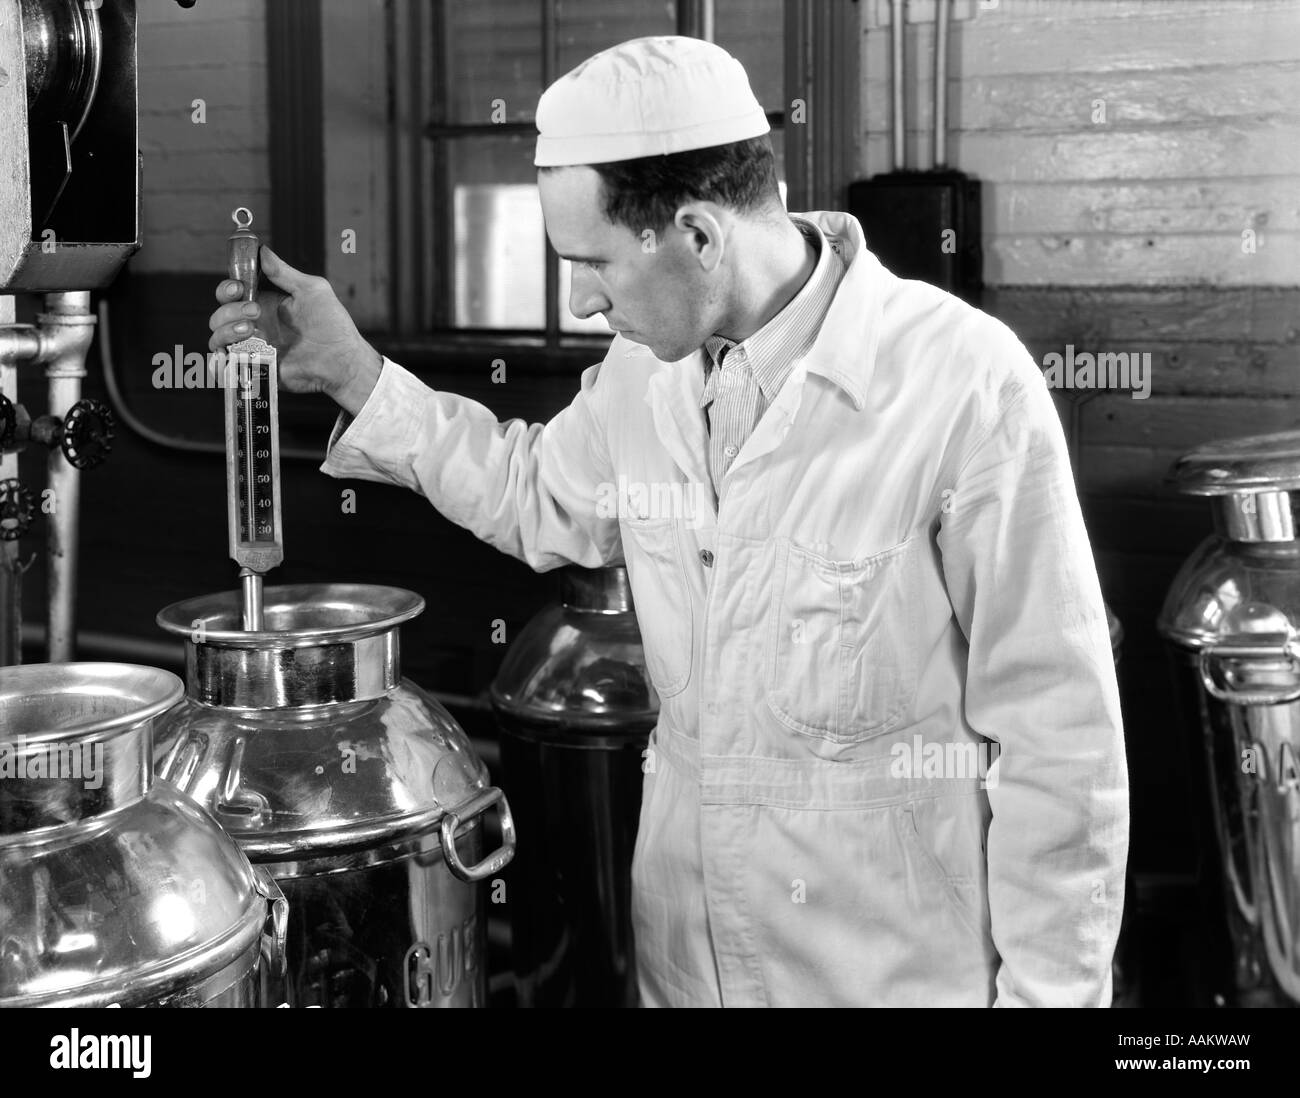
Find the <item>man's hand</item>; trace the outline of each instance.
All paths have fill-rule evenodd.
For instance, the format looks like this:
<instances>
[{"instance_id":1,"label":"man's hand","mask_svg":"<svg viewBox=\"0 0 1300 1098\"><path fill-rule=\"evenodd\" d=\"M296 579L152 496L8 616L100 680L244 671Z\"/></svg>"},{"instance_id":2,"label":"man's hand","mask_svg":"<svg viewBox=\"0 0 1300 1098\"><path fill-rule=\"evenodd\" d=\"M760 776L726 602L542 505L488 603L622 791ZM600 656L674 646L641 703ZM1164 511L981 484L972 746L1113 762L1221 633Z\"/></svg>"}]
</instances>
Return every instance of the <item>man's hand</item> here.
<instances>
[{"instance_id":1,"label":"man's hand","mask_svg":"<svg viewBox=\"0 0 1300 1098\"><path fill-rule=\"evenodd\" d=\"M260 250L261 283L256 302L242 303L243 283L229 279L220 283L215 294L220 306L210 316L210 350L223 352L229 345L249 337L255 329L276 348L281 388L294 392L322 392L332 397L346 412L357 415L379 379L383 357L364 340L326 279L297 271L264 245Z\"/></svg>"}]
</instances>

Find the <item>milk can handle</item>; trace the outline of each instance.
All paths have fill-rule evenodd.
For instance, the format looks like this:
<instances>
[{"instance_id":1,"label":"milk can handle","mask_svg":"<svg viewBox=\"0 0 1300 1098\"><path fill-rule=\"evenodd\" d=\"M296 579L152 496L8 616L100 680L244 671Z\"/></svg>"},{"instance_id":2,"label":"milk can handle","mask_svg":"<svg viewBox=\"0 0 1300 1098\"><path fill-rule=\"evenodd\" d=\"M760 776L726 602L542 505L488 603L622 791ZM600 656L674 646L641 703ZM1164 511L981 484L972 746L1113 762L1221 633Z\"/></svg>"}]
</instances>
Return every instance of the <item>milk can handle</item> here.
<instances>
[{"instance_id":1,"label":"milk can handle","mask_svg":"<svg viewBox=\"0 0 1300 1098\"><path fill-rule=\"evenodd\" d=\"M1297 654L1297 640L1293 637L1282 644L1265 645L1229 644L1207 647L1201 651L1199 663L1202 682L1207 692L1218 700L1239 705L1278 705L1300 700L1300 658ZM1297 682L1292 687L1248 688L1220 686L1215 676L1216 660L1243 659L1285 659L1297 677Z\"/></svg>"},{"instance_id":2,"label":"milk can handle","mask_svg":"<svg viewBox=\"0 0 1300 1098\"><path fill-rule=\"evenodd\" d=\"M478 792L453 810L448 810L442 818L440 831L442 848L449 870L462 881L471 882L483 880L505 867L513 857L515 846L515 833L513 819L503 791L496 787L489 787ZM466 867L460 859L455 847L455 833L463 819L472 818L493 805L499 803L502 844L499 849L475 865Z\"/></svg>"},{"instance_id":3,"label":"milk can handle","mask_svg":"<svg viewBox=\"0 0 1300 1098\"><path fill-rule=\"evenodd\" d=\"M255 885L258 892L268 902L267 915L261 939L261 955L266 960L271 974L278 977L283 976L287 966L286 938L287 934L288 902L278 884L264 866L253 866Z\"/></svg>"}]
</instances>

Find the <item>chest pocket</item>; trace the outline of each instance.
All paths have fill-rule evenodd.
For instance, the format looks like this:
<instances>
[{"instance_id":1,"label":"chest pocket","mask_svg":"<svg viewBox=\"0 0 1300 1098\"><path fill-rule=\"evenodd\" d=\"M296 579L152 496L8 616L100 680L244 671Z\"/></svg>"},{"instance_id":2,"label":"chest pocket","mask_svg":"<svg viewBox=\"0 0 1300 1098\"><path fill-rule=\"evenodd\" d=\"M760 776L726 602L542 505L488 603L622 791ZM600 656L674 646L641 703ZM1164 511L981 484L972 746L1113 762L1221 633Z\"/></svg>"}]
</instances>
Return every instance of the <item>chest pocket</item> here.
<instances>
[{"instance_id":1,"label":"chest pocket","mask_svg":"<svg viewBox=\"0 0 1300 1098\"><path fill-rule=\"evenodd\" d=\"M635 610L645 649L648 674L661 698L671 697L684 689L690 676L693 644L693 619L676 519L655 519L651 520L623 520L622 527L624 555L633 592Z\"/></svg>"},{"instance_id":2,"label":"chest pocket","mask_svg":"<svg viewBox=\"0 0 1300 1098\"><path fill-rule=\"evenodd\" d=\"M772 598L768 707L780 721L798 734L838 744L857 743L888 732L898 724L912 704L916 686L917 665L913 611L918 595L918 541L914 537L880 554L857 560L839 561L820 556L790 541L778 546Z\"/></svg>"}]
</instances>

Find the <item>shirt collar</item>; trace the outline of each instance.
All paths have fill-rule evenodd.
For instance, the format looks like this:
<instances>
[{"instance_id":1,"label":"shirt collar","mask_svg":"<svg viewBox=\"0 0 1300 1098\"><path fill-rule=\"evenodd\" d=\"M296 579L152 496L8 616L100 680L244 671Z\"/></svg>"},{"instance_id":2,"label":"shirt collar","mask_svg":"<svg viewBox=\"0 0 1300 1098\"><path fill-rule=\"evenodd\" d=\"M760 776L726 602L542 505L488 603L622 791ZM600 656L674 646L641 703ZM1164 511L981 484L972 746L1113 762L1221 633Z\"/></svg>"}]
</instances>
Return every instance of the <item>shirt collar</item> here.
<instances>
[{"instance_id":1,"label":"shirt collar","mask_svg":"<svg viewBox=\"0 0 1300 1098\"><path fill-rule=\"evenodd\" d=\"M769 404L791 371L795 362L806 354L815 341L845 268L839 250L832 247L818 225L813 221L791 215L791 219L801 233L817 247L818 256L813 272L792 300L759 330L739 344L716 334L705 340L704 364L706 380L700 403L703 408L714 399L716 377L714 369L723 350L739 346L744 349L756 381Z\"/></svg>"}]
</instances>

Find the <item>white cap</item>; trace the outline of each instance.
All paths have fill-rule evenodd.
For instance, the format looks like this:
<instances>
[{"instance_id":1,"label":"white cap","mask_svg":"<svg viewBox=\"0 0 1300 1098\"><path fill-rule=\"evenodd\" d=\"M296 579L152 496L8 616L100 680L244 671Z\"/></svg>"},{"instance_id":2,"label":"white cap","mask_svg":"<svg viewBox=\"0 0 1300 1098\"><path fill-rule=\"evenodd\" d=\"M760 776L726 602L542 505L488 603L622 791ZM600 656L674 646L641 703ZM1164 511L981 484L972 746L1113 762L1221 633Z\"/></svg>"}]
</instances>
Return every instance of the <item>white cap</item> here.
<instances>
[{"instance_id":1,"label":"white cap","mask_svg":"<svg viewBox=\"0 0 1300 1098\"><path fill-rule=\"evenodd\" d=\"M538 136L534 164L539 167L605 163L722 145L766 134L771 130L764 111L752 92L743 66L722 48L703 40L678 35L633 39L594 55L553 83L541 96L536 113Z\"/></svg>"}]
</instances>

